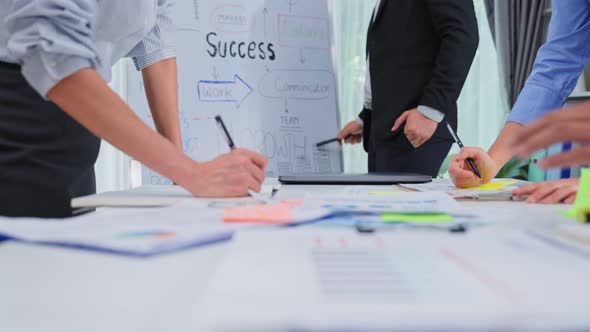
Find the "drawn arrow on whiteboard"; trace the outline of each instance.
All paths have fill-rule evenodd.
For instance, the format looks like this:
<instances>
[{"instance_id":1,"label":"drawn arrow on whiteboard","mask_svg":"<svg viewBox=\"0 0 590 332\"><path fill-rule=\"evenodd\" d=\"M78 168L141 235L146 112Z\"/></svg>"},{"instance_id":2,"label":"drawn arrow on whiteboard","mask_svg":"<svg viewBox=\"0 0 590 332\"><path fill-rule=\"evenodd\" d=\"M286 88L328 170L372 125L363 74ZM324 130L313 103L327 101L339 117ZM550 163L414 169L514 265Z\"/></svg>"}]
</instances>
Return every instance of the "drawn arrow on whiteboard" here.
<instances>
[{"instance_id":1,"label":"drawn arrow on whiteboard","mask_svg":"<svg viewBox=\"0 0 590 332\"><path fill-rule=\"evenodd\" d=\"M237 75L234 75L234 81L216 81L202 80L198 82L198 89L199 101L204 102L230 103L234 103L238 109L244 101L252 94L253 88L241 78Z\"/></svg>"}]
</instances>

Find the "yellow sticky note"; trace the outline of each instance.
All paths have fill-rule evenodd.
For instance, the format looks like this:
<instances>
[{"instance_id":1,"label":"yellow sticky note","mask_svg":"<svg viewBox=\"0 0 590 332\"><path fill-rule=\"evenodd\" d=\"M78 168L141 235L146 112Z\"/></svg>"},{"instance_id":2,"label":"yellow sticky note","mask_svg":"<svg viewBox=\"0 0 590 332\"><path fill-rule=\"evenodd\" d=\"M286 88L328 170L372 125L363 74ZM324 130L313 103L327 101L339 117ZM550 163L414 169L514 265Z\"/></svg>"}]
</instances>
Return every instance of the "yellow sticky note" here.
<instances>
[{"instance_id":1,"label":"yellow sticky note","mask_svg":"<svg viewBox=\"0 0 590 332\"><path fill-rule=\"evenodd\" d=\"M578 189L578 193L574 205L571 209L567 211L563 211L562 214L568 217L584 222L578 212L582 212L590 209L590 169L582 169L581 172L580 185Z\"/></svg>"},{"instance_id":2,"label":"yellow sticky note","mask_svg":"<svg viewBox=\"0 0 590 332\"><path fill-rule=\"evenodd\" d=\"M382 215L382 222L409 223L448 223L453 222L453 217L449 215L445 214L396 214L388 213Z\"/></svg>"},{"instance_id":3,"label":"yellow sticky note","mask_svg":"<svg viewBox=\"0 0 590 332\"><path fill-rule=\"evenodd\" d=\"M492 182L470 188L467 188L467 190L472 190L489 191L493 191L500 190L506 187L515 183L517 181L499 181L495 182Z\"/></svg>"}]
</instances>

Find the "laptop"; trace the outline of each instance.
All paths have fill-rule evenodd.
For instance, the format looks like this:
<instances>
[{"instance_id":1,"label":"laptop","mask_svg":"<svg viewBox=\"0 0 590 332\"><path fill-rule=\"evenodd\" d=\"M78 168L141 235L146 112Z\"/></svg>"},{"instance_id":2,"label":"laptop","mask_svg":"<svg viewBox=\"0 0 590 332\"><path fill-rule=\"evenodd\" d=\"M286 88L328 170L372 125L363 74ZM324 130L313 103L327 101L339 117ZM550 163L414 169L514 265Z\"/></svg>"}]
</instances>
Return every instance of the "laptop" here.
<instances>
[{"instance_id":1,"label":"laptop","mask_svg":"<svg viewBox=\"0 0 590 332\"><path fill-rule=\"evenodd\" d=\"M358 174L349 174L339 173L337 174L296 174L279 176L279 181L284 184L317 185L315 184L330 185L381 185L404 184L413 184L428 183L432 181L432 177L430 176L410 173L380 173Z\"/></svg>"}]
</instances>

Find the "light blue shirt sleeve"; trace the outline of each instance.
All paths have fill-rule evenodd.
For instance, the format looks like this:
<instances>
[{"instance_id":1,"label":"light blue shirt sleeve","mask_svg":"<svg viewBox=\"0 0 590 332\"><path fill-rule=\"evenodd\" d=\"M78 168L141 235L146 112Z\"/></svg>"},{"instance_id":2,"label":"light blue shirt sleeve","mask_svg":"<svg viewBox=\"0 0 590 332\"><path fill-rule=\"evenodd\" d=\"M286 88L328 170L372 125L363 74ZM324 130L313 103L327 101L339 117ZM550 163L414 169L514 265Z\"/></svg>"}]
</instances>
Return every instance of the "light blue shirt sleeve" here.
<instances>
[{"instance_id":1,"label":"light blue shirt sleeve","mask_svg":"<svg viewBox=\"0 0 590 332\"><path fill-rule=\"evenodd\" d=\"M127 56L132 57L137 70L141 70L163 60L176 57L175 44L175 27L172 18L172 8L174 4L174 0L157 0L156 23L154 27L148 34Z\"/></svg>"},{"instance_id":2,"label":"light blue shirt sleeve","mask_svg":"<svg viewBox=\"0 0 590 332\"><path fill-rule=\"evenodd\" d=\"M547 43L539 50L532 72L519 96L507 121L527 125L549 112L557 108L561 108L575 87L578 79L590 59L590 0L559 0L553 2L553 15L550 25Z\"/></svg>"},{"instance_id":3,"label":"light blue shirt sleeve","mask_svg":"<svg viewBox=\"0 0 590 332\"><path fill-rule=\"evenodd\" d=\"M5 21L8 32L7 50L11 57L22 66L22 73L29 83L41 96L46 97L49 90L64 78L83 68L100 66L100 60L93 41L96 7L96 0L14 0Z\"/></svg>"}]
</instances>

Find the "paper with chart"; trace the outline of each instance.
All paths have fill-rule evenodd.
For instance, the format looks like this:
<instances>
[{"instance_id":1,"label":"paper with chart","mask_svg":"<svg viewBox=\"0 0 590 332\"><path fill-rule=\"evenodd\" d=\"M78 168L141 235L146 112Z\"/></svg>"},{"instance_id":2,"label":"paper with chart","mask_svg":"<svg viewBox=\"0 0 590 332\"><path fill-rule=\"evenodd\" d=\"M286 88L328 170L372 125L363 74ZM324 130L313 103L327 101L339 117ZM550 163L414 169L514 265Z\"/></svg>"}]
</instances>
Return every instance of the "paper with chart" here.
<instances>
[{"instance_id":1,"label":"paper with chart","mask_svg":"<svg viewBox=\"0 0 590 332\"><path fill-rule=\"evenodd\" d=\"M199 317L209 317L206 327L214 331L352 331L356 328L363 331L476 331L530 329L536 331L575 329L590 324L586 309L590 302L590 288L585 286L584 280L590 277L590 260L540 241L524 232L505 233L501 232L480 233L460 236L445 233L403 232L361 235L353 231L309 229L258 231L238 234L232 243L230 251L212 279L212 284L195 309Z\"/></svg>"},{"instance_id":2,"label":"paper with chart","mask_svg":"<svg viewBox=\"0 0 590 332\"><path fill-rule=\"evenodd\" d=\"M379 214L388 213L438 213L464 217L475 216L474 212L460 204L447 194L442 192L398 192L392 189L391 191L370 191L362 194L357 191L348 189L337 194L332 192L323 193L321 192L308 193L305 197L303 208L314 209L320 208L331 210L335 212L359 214L366 213L375 213ZM377 194L371 195L372 192Z\"/></svg>"},{"instance_id":3,"label":"paper with chart","mask_svg":"<svg viewBox=\"0 0 590 332\"><path fill-rule=\"evenodd\" d=\"M187 199L167 208L108 210L65 220L19 219L0 218L0 234L14 240L44 245L51 245L106 252L116 254L147 257L228 240L233 236L234 231L247 228L249 225L230 225L222 223L222 210L208 208L208 202Z\"/></svg>"},{"instance_id":4,"label":"paper with chart","mask_svg":"<svg viewBox=\"0 0 590 332\"><path fill-rule=\"evenodd\" d=\"M280 174L299 173L333 173L342 171L340 150L337 143L317 150L314 143L335 137L339 127L337 88L332 58L332 33L329 4L324 0L193 0L177 1L174 10L174 18L177 29L177 57L179 73L180 118L184 149L193 159L200 161L210 160L229 150L214 121L213 116L221 115L237 145L263 153L269 158L268 175L276 177ZM132 107L148 124L153 125L140 76L132 66L128 67L128 101ZM142 180L143 184L166 184L170 182L144 167Z\"/></svg>"}]
</instances>

